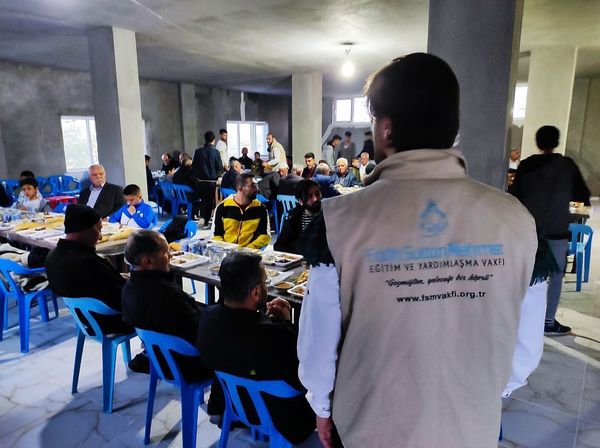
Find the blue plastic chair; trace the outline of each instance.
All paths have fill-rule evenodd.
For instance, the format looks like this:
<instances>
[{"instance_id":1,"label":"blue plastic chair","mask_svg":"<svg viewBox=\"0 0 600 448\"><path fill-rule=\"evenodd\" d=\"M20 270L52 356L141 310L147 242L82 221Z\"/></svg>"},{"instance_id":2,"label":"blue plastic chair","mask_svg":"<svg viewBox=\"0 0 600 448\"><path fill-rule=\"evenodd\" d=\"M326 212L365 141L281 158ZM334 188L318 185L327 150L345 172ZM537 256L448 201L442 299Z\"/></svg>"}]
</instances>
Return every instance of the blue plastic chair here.
<instances>
[{"instance_id":1,"label":"blue plastic chair","mask_svg":"<svg viewBox=\"0 0 600 448\"><path fill-rule=\"evenodd\" d=\"M39 190L42 196L46 197L59 195L60 193L59 179L58 176L51 176L47 178L39 177L37 178L39 185Z\"/></svg>"},{"instance_id":2,"label":"blue plastic chair","mask_svg":"<svg viewBox=\"0 0 600 448\"><path fill-rule=\"evenodd\" d=\"M20 349L22 353L29 353L30 315L31 302L37 298L41 317L43 322L49 321L49 317L47 301L51 298L54 306L55 317L58 317L58 306L56 297L49 288L38 291L26 292L22 289L16 281L13 275L37 275L45 272L44 268L29 269L14 261L5 259L0 259L0 306L0 340L2 340L4 330L8 328L8 299L15 299L17 302L19 317Z\"/></svg>"},{"instance_id":3,"label":"blue plastic chair","mask_svg":"<svg viewBox=\"0 0 600 448\"><path fill-rule=\"evenodd\" d=\"M575 255L576 271L576 291L581 291L582 278L583 276L583 282L589 282L589 277L593 231L590 227L584 224L570 224L569 229L571 233L571 240L568 247L568 255Z\"/></svg>"},{"instance_id":4,"label":"blue plastic chair","mask_svg":"<svg viewBox=\"0 0 600 448\"><path fill-rule=\"evenodd\" d=\"M162 200L160 204L161 211L161 215L164 214L164 207L166 202L170 203L171 210L176 210L177 202L175 196L173 185L171 182L161 181L157 184L157 188L161 189L162 195Z\"/></svg>"},{"instance_id":5,"label":"blue plastic chair","mask_svg":"<svg viewBox=\"0 0 600 448\"><path fill-rule=\"evenodd\" d=\"M121 313L112 309L98 299L86 297L82 298L62 298L78 325L76 350L72 383L72 394L76 393L77 389L84 343L87 336L101 343L102 347L103 386L103 413L112 413L113 401L114 379L117 347L123 343L122 349L125 366L131 361L130 339L135 337L136 333L106 335L102 331L94 315L120 315Z\"/></svg>"},{"instance_id":6,"label":"blue plastic chair","mask_svg":"<svg viewBox=\"0 0 600 448\"><path fill-rule=\"evenodd\" d=\"M231 195L233 195L237 192L233 189L226 188L222 188L220 189L223 200Z\"/></svg>"},{"instance_id":7,"label":"blue plastic chair","mask_svg":"<svg viewBox=\"0 0 600 448\"><path fill-rule=\"evenodd\" d=\"M7 179L2 182L3 187L4 187L9 198L12 198L13 202L16 202L18 198L18 190L19 192L21 187L19 182L20 181Z\"/></svg>"},{"instance_id":8,"label":"blue plastic chair","mask_svg":"<svg viewBox=\"0 0 600 448\"><path fill-rule=\"evenodd\" d=\"M198 227L198 222L193 220L189 220L186 224L184 228L184 230L186 238L192 238L197 233Z\"/></svg>"},{"instance_id":9,"label":"blue plastic chair","mask_svg":"<svg viewBox=\"0 0 600 448\"><path fill-rule=\"evenodd\" d=\"M226 448L231 422L240 421L252 430L269 437L270 441L269 446L273 448L291 448L292 444L288 441L277 431L262 396L262 393L281 398L293 398L303 393L293 388L283 380L271 380L259 381L243 378L222 372L214 371L223 388L226 402L226 408L223 419L222 430L218 448ZM239 389L244 389L252 401L259 418L260 424L251 424L242 404Z\"/></svg>"},{"instance_id":10,"label":"blue plastic chair","mask_svg":"<svg viewBox=\"0 0 600 448\"><path fill-rule=\"evenodd\" d=\"M282 204L282 210L283 210L279 226L279 229L282 229L286 218L289 212L296 206L298 202L295 196L291 195L277 195L277 201Z\"/></svg>"},{"instance_id":11,"label":"blue plastic chair","mask_svg":"<svg viewBox=\"0 0 600 448\"><path fill-rule=\"evenodd\" d=\"M59 201L53 211L56 213L65 213L66 211L67 206L69 205L68 203L60 202Z\"/></svg>"},{"instance_id":12,"label":"blue plastic chair","mask_svg":"<svg viewBox=\"0 0 600 448\"><path fill-rule=\"evenodd\" d=\"M64 195L79 195L81 190L81 185L79 180L71 176L67 175L60 176L55 176L58 177L59 190L59 194Z\"/></svg>"},{"instance_id":13,"label":"blue plastic chair","mask_svg":"<svg viewBox=\"0 0 600 448\"><path fill-rule=\"evenodd\" d=\"M183 448L192 448L196 446L198 406L204 402L204 390L213 383L211 379L196 383L187 383L179 369L173 355L175 353L186 356L200 357L198 350L188 342L178 337L147 330L136 328L136 332L144 344L151 361L148 400L144 440L144 444L150 443L150 437L153 409L157 384L159 379L178 386L181 394L182 430ZM168 367L168 371L163 370L159 359L164 360Z\"/></svg>"},{"instance_id":14,"label":"blue plastic chair","mask_svg":"<svg viewBox=\"0 0 600 448\"><path fill-rule=\"evenodd\" d=\"M172 209L172 216L176 216L179 212L179 208L182 206L186 206L187 211L188 219L193 220L193 201L188 197L193 193L193 189L188 186L184 185L177 184L173 184L174 195L176 202L176 207Z\"/></svg>"}]
</instances>

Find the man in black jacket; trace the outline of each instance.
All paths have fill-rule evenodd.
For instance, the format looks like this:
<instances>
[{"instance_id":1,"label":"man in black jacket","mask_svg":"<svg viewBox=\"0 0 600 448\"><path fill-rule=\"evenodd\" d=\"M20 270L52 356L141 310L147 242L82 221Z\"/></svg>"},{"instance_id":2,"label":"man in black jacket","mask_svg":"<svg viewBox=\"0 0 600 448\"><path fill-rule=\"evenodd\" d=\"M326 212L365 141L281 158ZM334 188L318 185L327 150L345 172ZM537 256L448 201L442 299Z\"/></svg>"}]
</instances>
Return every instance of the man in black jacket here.
<instances>
[{"instance_id":1,"label":"man in black jacket","mask_svg":"<svg viewBox=\"0 0 600 448\"><path fill-rule=\"evenodd\" d=\"M546 336L559 336L569 334L572 329L556 321L555 316L560 298L569 234L568 226L570 222L569 201L582 202L586 205L590 205L590 192L576 164L572 159L553 152L559 143L559 130L553 126L543 126L536 132L536 143L542 153L528 157L519 164L513 185L509 191L518 198L534 217L538 230L548 241L560 270L549 277L545 329Z\"/></svg>"},{"instance_id":2,"label":"man in black jacket","mask_svg":"<svg viewBox=\"0 0 600 448\"><path fill-rule=\"evenodd\" d=\"M65 229L66 237L58 241L57 247L48 254L45 265L47 277L52 291L58 295L66 297L89 297L97 299L116 311L121 311L121 293L125 280L107 260L98 256L95 250L96 244L101 234L102 224L100 216L96 211L85 205L72 204L67 207L65 217ZM120 314L112 316L98 316L98 322L105 333L127 333L133 331L132 327L123 322Z\"/></svg>"},{"instance_id":3,"label":"man in black jacket","mask_svg":"<svg viewBox=\"0 0 600 448\"><path fill-rule=\"evenodd\" d=\"M90 187L82 190L78 200L78 204L89 206L99 213L102 218L108 217L124 205L123 190L119 186L106 182L106 173L104 167L99 164L89 166L89 179L91 183Z\"/></svg>"},{"instance_id":4,"label":"man in black jacket","mask_svg":"<svg viewBox=\"0 0 600 448\"><path fill-rule=\"evenodd\" d=\"M295 253L300 253L300 240L302 235L314 217L321 209L321 195L318 184L314 181L310 180L303 180L297 185L296 196L300 204L289 212L282 229L274 245L274 250Z\"/></svg>"},{"instance_id":5,"label":"man in black jacket","mask_svg":"<svg viewBox=\"0 0 600 448\"><path fill-rule=\"evenodd\" d=\"M201 181L200 194L201 199L200 214L206 224L210 219L214 203L215 192L217 179L223 170L223 166L220 154L214 145L215 141L215 134L211 131L205 132L205 145L195 150L192 166L194 174Z\"/></svg>"},{"instance_id":6,"label":"man in black jacket","mask_svg":"<svg viewBox=\"0 0 600 448\"><path fill-rule=\"evenodd\" d=\"M195 345L198 321L202 306L186 293L174 281L169 267L170 257L168 242L160 233L149 230L141 230L131 235L126 243L125 256L132 269L131 276L122 290L123 320L131 326L176 336ZM178 360L186 381L197 382L212 376L212 371L205 366L198 357L182 357Z\"/></svg>"},{"instance_id":7,"label":"man in black jacket","mask_svg":"<svg viewBox=\"0 0 600 448\"><path fill-rule=\"evenodd\" d=\"M200 319L197 344L207 364L215 370L255 380L283 380L302 393L292 399L278 399L265 394L264 399L276 428L290 443L299 444L315 430L316 418L304 395L305 391L298 379L298 360L296 352L297 334L289 323L291 307L287 301L277 298L267 303L267 276L259 255L235 252L224 259L220 267L221 293L225 302L205 308ZM243 406L250 417L254 412L253 406ZM266 316L256 311L266 306Z\"/></svg>"}]
</instances>

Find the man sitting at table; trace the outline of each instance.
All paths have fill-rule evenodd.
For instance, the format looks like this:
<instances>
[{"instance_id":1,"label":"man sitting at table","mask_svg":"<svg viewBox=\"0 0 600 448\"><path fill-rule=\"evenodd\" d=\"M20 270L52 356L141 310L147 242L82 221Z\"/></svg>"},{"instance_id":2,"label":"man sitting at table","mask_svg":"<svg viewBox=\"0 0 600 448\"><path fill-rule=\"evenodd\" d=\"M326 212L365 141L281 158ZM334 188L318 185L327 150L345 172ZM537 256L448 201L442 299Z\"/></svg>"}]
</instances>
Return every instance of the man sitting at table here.
<instances>
[{"instance_id":1,"label":"man sitting at table","mask_svg":"<svg viewBox=\"0 0 600 448\"><path fill-rule=\"evenodd\" d=\"M299 444L314 432L316 421L315 415L304 396L305 391L298 379L298 360L296 352L297 333L289 323L291 307L287 301L277 298L267 303L267 275L260 256L241 252L234 252L226 257L221 264L219 272L223 305L214 305L205 309L200 318L197 344L206 363L215 370L254 380L283 380L301 393L296 397L288 399L275 398L265 393L264 399L277 430L291 443ZM254 412L253 406L245 406L246 412L252 416ZM266 306L266 316L260 312Z\"/></svg>"},{"instance_id":2,"label":"man sitting at table","mask_svg":"<svg viewBox=\"0 0 600 448\"><path fill-rule=\"evenodd\" d=\"M242 167L241 162L234 158L229 162L229 169L223 175L221 181L221 188L235 189L235 181L237 177L242 171Z\"/></svg>"},{"instance_id":3,"label":"man sitting at table","mask_svg":"<svg viewBox=\"0 0 600 448\"><path fill-rule=\"evenodd\" d=\"M99 213L102 218L106 218L112 214L122 206L124 202L123 197L123 192L122 188L116 185L106 182L106 173L104 167L99 164L89 166L89 179L91 183L89 188L82 189L80 196L77 203L91 207Z\"/></svg>"},{"instance_id":4,"label":"man sitting at table","mask_svg":"<svg viewBox=\"0 0 600 448\"><path fill-rule=\"evenodd\" d=\"M344 187L352 187L358 185L358 181L354 175L349 169L348 164L348 160L344 158L339 158L336 163L337 173L333 175L333 181L334 185L339 184Z\"/></svg>"},{"instance_id":5,"label":"man sitting at table","mask_svg":"<svg viewBox=\"0 0 600 448\"><path fill-rule=\"evenodd\" d=\"M289 212L282 229L274 245L274 250L286 252L300 253L300 240L302 235L314 217L321 209L321 194L318 184L312 180L304 180L297 185L296 194L299 204Z\"/></svg>"},{"instance_id":6,"label":"man sitting at table","mask_svg":"<svg viewBox=\"0 0 600 448\"><path fill-rule=\"evenodd\" d=\"M126 203L110 217L109 222L114 223L119 223L127 227L146 229L152 227L156 219L155 213L150 205L144 202L141 193L141 189L136 184L131 184L126 186L123 191L124 199Z\"/></svg>"},{"instance_id":7,"label":"man sitting at table","mask_svg":"<svg viewBox=\"0 0 600 448\"><path fill-rule=\"evenodd\" d=\"M330 175L331 171L330 167L325 163L319 163L317 166L316 175L312 178L318 184L323 198L328 198L338 196L341 194L333 185L334 177Z\"/></svg>"},{"instance_id":8,"label":"man sitting at table","mask_svg":"<svg viewBox=\"0 0 600 448\"><path fill-rule=\"evenodd\" d=\"M170 255L168 243L162 234L149 230L142 230L133 234L128 238L125 250L125 257L132 269L130 278L122 289L123 321L132 326L179 337L195 345L198 321L203 305L195 301L193 297L184 292L180 285L174 282L170 269ZM213 373L197 358L182 356L176 358L187 381L197 382L211 377Z\"/></svg>"},{"instance_id":9,"label":"man sitting at table","mask_svg":"<svg viewBox=\"0 0 600 448\"><path fill-rule=\"evenodd\" d=\"M50 212L51 209L49 201L42 197L39 192L39 183L35 178L29 177L31 178L25 178L20 181L22 195L20 194L15 206L17 209L39 212Z\"/></svg>"},{"instance_id":10,"label":"man sitting at table","mask_svg":"<svg viewBox=\"0 0 600 448\"><path fill-rule=\"evenodd\" d=\"M113 266L105 259L96 254L96 245L101 235L102 223L100 215L90 207L83 205L72 204L67 206L65 217L65 229L66 237L59 240L57 246L49 254L46 260L46 273L51 288L57 295L67 297L91 297L99 300L116 311L121 311L121 293L125 280ZM134 330L131 326L123 322L120 314L112 316L98 316L98 322L105 333L127 333Z\"/></svg>"},{"instance_id":11,"label":"man sitting at table","mask_svg":"<svg viewBox=\"0 0 600 448\"><path fill-rule=\"evenodd\" d=\"M270 240L267 209L256 199L258 188L254 181L254 176L249 173L241 173L236 180L236 194L230 196L223 200L216 208L214 218L214 240L238 244L241 246L259 249L269 244Z\"/></svg>"},{"instance_id":12,"label":"man sitting at table","mask_svg":"<svg viewBox=\"0 0 600 448\"><path fill-rule=\"evenodd\" d=\"M303 169L302 165L294 164L292 168L288 174L282 176L279 183L278 190L278 195L288 195L295 196L296 188L298 183L302 181L301 172L302 174Z\"/></svg>"}]
</instances>

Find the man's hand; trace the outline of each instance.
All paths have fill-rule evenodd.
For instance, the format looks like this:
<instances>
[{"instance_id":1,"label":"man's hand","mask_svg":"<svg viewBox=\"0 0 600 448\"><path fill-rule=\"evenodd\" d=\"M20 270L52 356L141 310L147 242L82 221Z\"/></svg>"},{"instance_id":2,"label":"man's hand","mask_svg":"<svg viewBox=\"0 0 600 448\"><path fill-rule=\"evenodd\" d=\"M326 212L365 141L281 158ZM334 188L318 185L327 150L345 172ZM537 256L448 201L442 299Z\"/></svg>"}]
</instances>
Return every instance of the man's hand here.
<instances>
[{"instance_id":1,"label":"man's hand","mask_svg":"<svg viewBox=\"0 0 600 448\"><path fill-rule=\"evenodd\" d=\"M334 443L333 439L334 427L333 421L331 417L325 418L317 416L316 419L316 424L319 437L321 442L325 448L334 448Z\"/></svg>"},{"instance_id":2,"label":"man's hand","mask_svg":"<svg viewBox=\"0 0 600 448\"><path fill-rule=\"evenodd\" d=\"M266 303L266 315L274 319L286 321L291 319L291 306L287 300L277 297L271 301Z\"/></svg>"},{"instance_id":3,"label":"man's hand","mask_svg":"<svg viewBox=\"0 0 600 448\"><path fill-rule=\"evenodd\" d=\"M127 210L128 210L128 211L131 215L135 214L136 210L135 206L131 205L130 205Z\"/></svg>"}]
</instances>

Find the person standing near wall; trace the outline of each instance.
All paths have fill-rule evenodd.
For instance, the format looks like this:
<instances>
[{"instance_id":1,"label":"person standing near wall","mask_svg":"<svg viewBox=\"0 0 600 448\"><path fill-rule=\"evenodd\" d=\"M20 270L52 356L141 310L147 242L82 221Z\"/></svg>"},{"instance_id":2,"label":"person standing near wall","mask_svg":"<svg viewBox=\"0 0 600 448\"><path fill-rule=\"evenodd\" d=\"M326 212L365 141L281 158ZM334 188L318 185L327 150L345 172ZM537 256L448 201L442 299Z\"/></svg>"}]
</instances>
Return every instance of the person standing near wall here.
<instances>
[{"instance_id":1,"label":"person standing near wall","mask_svg":"<svg viewBox=\"0 0 600 448\"><path fill-rule=\"evenodd\" d=\"M560 336L570 334L571 328L558 322L555 317L560 298L568 245L570 216L569 211L569 201L575 201L590 205L590 191L585 182L578 167L572 159L553 152L559 143L560 132L556 127L547 125L540 127L536 133L536 143L541 153L527 158L520 162L517 169L514 182L509 191L521 201L534 217L538 228L543 237L547 239L560 270L549 277L547 296L547 303L544 332L546 336Z\"/></svg>"},{"instance_id":2,"label":"person standing near wall","mask_svg":"<svg viewBox=\"0 0 600 448\"><path fill-rule=\"evenodd\" d=\"M220 137L216 145L216 148L219 152L221 159L223 167L223 171L226 172L229 166L228 145L227 144L228 134L226 129L220 129L219 132Z\"/></svg>"}]
</instances>

